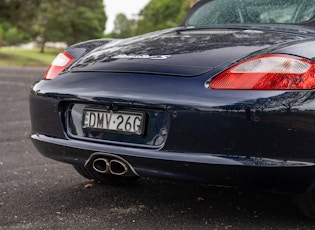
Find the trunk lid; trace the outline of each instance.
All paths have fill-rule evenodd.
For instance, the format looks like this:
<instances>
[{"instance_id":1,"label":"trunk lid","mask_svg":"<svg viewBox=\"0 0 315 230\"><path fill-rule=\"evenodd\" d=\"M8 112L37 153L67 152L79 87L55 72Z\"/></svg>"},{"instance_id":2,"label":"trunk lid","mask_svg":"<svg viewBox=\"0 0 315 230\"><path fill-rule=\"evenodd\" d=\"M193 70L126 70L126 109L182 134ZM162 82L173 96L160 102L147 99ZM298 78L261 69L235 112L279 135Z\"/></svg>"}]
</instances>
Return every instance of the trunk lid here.
<instances>
[{"instance_id":1,"label":"trunk lid","mask_svg":"<svg viewBox=\"0 0 315 230\"><path fill-rule=\"evenodd\" d=\"M172 30L161 31L133 38L115 41L97 48L74 63L70 71L98 71L126 73L142 73L177 76L194 76L199 75L228 62L234 62L249 55L253 55L257 52L264 53L290 42L293 42L304 38L292 33L283 33L259 30L239 29L170 29Z\"/></svg>"}]
</instances>

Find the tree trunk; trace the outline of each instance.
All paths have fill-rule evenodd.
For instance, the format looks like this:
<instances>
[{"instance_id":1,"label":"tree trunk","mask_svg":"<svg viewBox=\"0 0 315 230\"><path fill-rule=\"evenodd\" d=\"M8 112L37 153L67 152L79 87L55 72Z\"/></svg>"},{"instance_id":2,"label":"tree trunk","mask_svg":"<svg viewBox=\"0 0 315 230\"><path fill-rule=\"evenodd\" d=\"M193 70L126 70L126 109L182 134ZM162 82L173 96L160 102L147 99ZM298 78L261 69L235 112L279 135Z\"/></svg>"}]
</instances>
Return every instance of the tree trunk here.
<instances>
[{"instance_id":1,"label":"tree trunk","mask_svg":"<svg viewBox=\"0 0 315 230\"><path fill-rule=\"evenodd\" d=\"M199 1L197 0L190 0L190 7L191 7Z\"/></svg>"},{"instance_id":2,"label":"tree trunk","mask_svg":"<svg viewBox=\"0 0 315 230\"><path fill-rule=\"evenodd\" d=\"M44 38L41 42L40 47L40 53L44 53L45 49L45 45L46 41Z\"/></svg>"}]
</instances>

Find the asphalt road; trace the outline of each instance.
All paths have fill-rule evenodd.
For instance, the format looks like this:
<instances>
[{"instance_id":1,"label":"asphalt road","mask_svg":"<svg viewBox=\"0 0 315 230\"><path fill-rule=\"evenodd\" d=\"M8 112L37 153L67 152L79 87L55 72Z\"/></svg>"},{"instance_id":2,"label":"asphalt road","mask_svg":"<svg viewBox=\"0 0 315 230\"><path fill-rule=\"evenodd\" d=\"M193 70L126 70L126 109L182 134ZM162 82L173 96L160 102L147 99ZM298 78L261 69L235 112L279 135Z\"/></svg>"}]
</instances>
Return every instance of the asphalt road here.
<instances>
[{"instance_id":1,"label":"asphalt road","mask_svg":"<svg viewBox=\"0 0 315 230\"><path fill-rule=\"evenodd\" d=\"M31 84L42 76L44 69L0 68L0 193L0 229L107 229L111 230L128 229L315 229L315 221L310 220L302 215L291 197L253 190L222 188L193 183L177 182L143 178L131 187L114 187L95 184L77 174L71 166L42 157L33 146L29 138L31 128L29 119L28 94Z\"/></svg>"}]
</instances>

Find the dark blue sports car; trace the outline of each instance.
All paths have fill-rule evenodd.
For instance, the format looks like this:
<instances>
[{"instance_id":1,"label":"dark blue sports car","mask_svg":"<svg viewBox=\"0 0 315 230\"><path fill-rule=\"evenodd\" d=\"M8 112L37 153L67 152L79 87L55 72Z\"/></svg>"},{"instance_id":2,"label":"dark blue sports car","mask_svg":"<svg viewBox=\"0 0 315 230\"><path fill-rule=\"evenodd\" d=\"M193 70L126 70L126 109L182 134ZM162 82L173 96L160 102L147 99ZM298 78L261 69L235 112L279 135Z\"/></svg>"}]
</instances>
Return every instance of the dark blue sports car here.
<instances>
[{"instance_id":1,"label":"dark blue sports car","mask_svg":"<svg viewBox=\"0 0 315 230\"><path fill-rule=\"evenodd\" d=\"M189 12L186 18L179 27L122 40L93 40L74 45L58 55L46 72L45 78L34 85L30 93L30 108L32 124L32 141L43 155L53 159L71 164L83 176L103 183L120 184L129 183L141 177L154 177L179 180L185 180L232 186L247 186L295 194L299 205L306 215L315 219L315 0L200 0Z\"/></svg>"}]
</instances>

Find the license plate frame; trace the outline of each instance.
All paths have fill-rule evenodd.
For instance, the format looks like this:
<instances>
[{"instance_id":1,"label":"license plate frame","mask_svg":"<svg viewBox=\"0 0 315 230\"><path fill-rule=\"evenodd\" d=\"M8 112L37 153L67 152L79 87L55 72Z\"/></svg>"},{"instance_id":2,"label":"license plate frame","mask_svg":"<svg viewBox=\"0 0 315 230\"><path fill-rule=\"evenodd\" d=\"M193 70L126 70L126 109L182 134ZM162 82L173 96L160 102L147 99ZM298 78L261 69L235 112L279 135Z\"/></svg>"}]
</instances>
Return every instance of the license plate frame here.
<instances>
[{"instance_id":1,"label":"license plate frame","mask_svg":"<svg viewBox=\"0 0 315 230\"><path fill-rule=\"evenodd\" d=\"M88 130L92 130L105 132L116 133L127 135L135 135L140 136L144 134L145 128L145 120L146 118L145 113L141 112L120 111L116 111L96 109L84 109L82 117L82 128Z\"/></svg>"}]
</instances>

